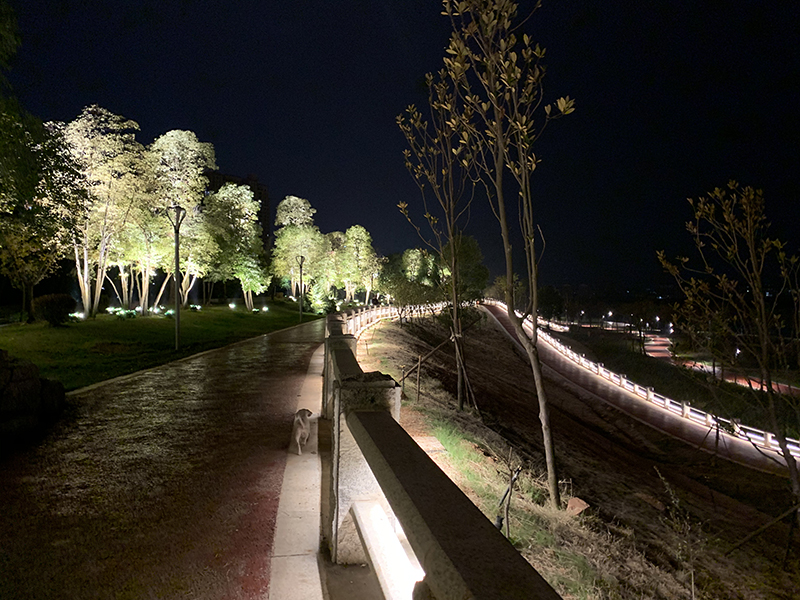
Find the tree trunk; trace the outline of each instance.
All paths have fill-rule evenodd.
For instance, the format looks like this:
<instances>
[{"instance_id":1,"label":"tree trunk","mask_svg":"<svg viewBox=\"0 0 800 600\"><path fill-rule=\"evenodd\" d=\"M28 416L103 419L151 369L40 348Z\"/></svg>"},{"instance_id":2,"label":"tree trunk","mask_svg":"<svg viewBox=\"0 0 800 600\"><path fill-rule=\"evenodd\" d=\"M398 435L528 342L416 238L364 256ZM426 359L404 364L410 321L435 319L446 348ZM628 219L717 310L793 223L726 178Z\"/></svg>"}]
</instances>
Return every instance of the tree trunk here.
<instances>
[{"instance_id":1,"label":"tree trunk","mask_svg":"<svg viewBox=\"0 0 800 600\"><path fill-rule=\"evenodd\" d=\"M172 280L172 275L168 273L164 280L157 296L153 305L155 308L159 305L163 294L168 284Z\"/></svg>"},{"instance_id":2,"label":"tree trunk","mask_svg":"<svg viewBox=\"0 0 800 600\"><path fill-rule=\"evenodd\" d=\"M191 275L187 274L182 277L181 286L181 305L185 307L188 305L188 299L189 293L193 287L197 279L197 275L195 274Z\"/></svg>"},{"instance_id":3,"label":"tree trunk","mask_svg":"<svg viewBox=\"0 0 800 600\"><path fill-rule=\"evenodd\" d=\"M800 504L800 472L798 469L797 461L791 453L785 433L778 420L775 406L774 395L775 393L771 377L767 382L768 406L769 416L774 434L787 465L792 493L795 499L795 504ZM800 511L796 511L795 515L798 525L800 525Z\"/></svg>"},{"instance_id":4,"label":"tree trunk","mask_svg":"<svg viewBox=\"0 0 800 600\"><path fill-rule=\"evenodd\" d=\"M139 289L139 304L140 304L143 316L149 314L149 303L150 279L151 271L149 266L142 265L140 268L138 283Z\"/></svg>"},{"instance_id":5,"label":"tree trunk","mask_svg":"<svg viewBox=\"0 0 800 600\"><path fill-rule=\"evenodd\" d=\"M142 271L141 266L138 273L135 268L132 265L131 271L132 289L132 293L136 293L142 317L147 314L147 306L146 299L144 299L142 280Z\"/></svg>"},{"instance_id":6,"label":"tree trunk","mask_svg":"<svg viewBox=\"0 0 800 600\"><path fill-rule=\"evenodd\" d=\"M120 285L122 296L122 306L127 309L131 309L131 289L129 273L124 263L120 263L119 267L120 281ZM130 269L132 273L132 266Z\"/></svg>"},{"instance_id":7,"label":"tree trunk","mask_svg":"<svg viewBox=\"0 0 800 600\"><path fill-rule=\"evenodd\" d=\"M495 161L496 165L494 187L497 191L498 213L500 221L506 266L506 291L507 313L513 324L515 330L526 351L535 382L548 478L548 486L551 507L560 508L560 493L555 462L555 455L549 420L549 412L538 353L537 316L535 311L537 307L536 288L537 282L534 277L529 283L533 301L532 309L532 334L530 339L525 331L522 323L515 311L514 283L513 278L514 272L512 247L503 191L503 154L501 148L495 150Z\"/></svg>"},{"instance_id":8,"label":"tree trunk","mask_svg":"<svg viewBox=\"0 0 800 600\"><path fill-rule=\"evenodd\" d=\"M23 299L23 312L27 314L26 322L30 324L34 322L35 319L33 313L32 305L34 284L26 282L22 285Z\"/></svg>"},{"instance_id":9,"label":"tree trunk","mask_svg":"<svg viewBox=\"0 0 800 600\"><path fill-rule=\"evenodd\" d=\"M76 271L81 297L82 310L88 315L91 307L90 292L90 283L88 249L85 244L81 247L76 243L74 247ZM83 252L83 257L81 257L81 249Z\"/></svg>"}]
</instances>

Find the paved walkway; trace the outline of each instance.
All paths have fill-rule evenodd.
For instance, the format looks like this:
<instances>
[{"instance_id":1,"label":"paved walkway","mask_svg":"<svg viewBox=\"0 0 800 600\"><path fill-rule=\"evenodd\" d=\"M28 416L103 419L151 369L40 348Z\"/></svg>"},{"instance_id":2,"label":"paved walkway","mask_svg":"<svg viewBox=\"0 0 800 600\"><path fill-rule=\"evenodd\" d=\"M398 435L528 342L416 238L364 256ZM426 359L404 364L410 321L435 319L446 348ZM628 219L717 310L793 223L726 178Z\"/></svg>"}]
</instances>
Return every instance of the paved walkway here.
<instances>
[{"instance_id":1,"label":"paved walkway","mask_svg":"<svg viewBox=\"0 0 800 600\"><path fill-rule=\"evenodd\" d=\"M292 422L312 354L323 341L324 321L317 321L123 378L74 395L77 411L39 445L0 462L0 598L93 598L266 598L270 580L270 556Z\"/></svg>"}]
</instances>

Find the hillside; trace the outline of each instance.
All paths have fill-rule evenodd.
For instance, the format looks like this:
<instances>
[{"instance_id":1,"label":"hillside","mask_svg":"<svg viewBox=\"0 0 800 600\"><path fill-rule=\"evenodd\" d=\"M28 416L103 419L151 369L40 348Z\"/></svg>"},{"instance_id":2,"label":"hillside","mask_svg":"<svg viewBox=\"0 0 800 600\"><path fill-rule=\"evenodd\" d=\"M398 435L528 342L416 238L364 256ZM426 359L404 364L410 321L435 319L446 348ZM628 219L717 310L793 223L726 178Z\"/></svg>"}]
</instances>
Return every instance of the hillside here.
<instances>
[{"instance_id":1,"label":"hillside","mask_svg":"<svg viewBox=\"0 0 800 600\"><path fill-rule=\"evenodd\" d=\"M739 540L787 508L789 495L786 482L771 476L745 470L663 436L607 406L595 404L564 389L558 382L548 381L560 480L566 497L578 496L591 506L577 521L578 531L564 525L564 515L552 515L546 532L556 546L582 555L592 573L589 590L564 597L611 598L688 598L692 572L699 598L794 599L794 590L800 589L800 547L794 542L785 571L782 567L789 531L787 523L777 524L729 555L723 555ZM416 404L415 376L406 381L407 405L432 418L458 423L490 459L498 461L499 435L513 445L535 479L544 473L533 381L529 367L492 323L484 319L465 333L468 370L483 417L483 424L475 416L455 412L453 358L441 351L423 365L420 403ZM445 338L446 329L430 319L404 325L384 324L363 334L358 356L365 368L389 372L399 381L404 364L407 370ZM518 546L547 578L547 564L536 564L536 553L534 541L520 540Z\"/></svg>"}]
</instances>

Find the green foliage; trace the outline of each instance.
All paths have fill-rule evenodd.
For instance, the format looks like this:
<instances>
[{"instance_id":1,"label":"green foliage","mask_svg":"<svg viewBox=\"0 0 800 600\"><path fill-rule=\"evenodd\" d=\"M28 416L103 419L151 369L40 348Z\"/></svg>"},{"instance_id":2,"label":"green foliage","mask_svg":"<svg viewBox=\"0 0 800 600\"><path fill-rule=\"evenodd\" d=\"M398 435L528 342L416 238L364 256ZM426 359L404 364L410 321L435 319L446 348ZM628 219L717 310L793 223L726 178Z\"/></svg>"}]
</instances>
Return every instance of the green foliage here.
<instances>
[{"instance_id":1,"label":"green foliage","mask_svg":"<svg viewBox=\"0 0 800 600\"><path fill-rule=\"evenodd\" d=\"M0 141L0 271L10 278L12 285L23 291L23 309L29 313L33 287L53 271L70 247L75 227L75 216L85 195L81 193L81 178L76 165L70 156L61 130L53 126L46 126L20 108L15 101L0 98L0 127L3 131Z\"/></svg>"},{"instance_id":2,"label":"green foliage","mask_svg":"<svg viewBox=\"0 0 800 600\"><path fill-rule=\"evenodd\" d=\"M73 159L79 164L88 197L78 214L78 232L74 239L77 276L84 310L92 316L98 311L102 287L109 264L110 254L115 238L124 227L130 210L136 199L139 185L138 173L142 167L143 147L135 141L135 133L139 128L137 123L96 105L86 106L78 117L66 125L56 124L63 129Z\"/></svg>"},{"instance_id":3,"label":"green foliage","mask_svg":"<svg viewBox=\"0 0 800 600\"><path fill-rule=\"evenodd\" d=\"M381 264L372 245L372 237L363 226L355 225L345 231L344 246L338 251L340 256L336 261L340 266L340 278L345 288L347 301L353 301L356 289L365 289L368 297L374 284L375 275L380 272Z\"/></svg>"},{"instance_id":4,"label":"green foliage","mask_svg":"<svg viewBox=\"0 0 800 600\"><path fill-rule=\"evenodd\" d=\"M410 249L401 254L390 255L381 273L379 280L380 290L389 295L393 304L400 308L412 305L438 302L443 299L441 289L438 284L440 280L440 270L438 266L438 262L433 255L424 250L416 249Z\"/></svg>"},{"instance_id":5,"label":"green foliage","mask_svg":"<svg viewBox=\"0 0 800 600\"><path fill-rule=\"evenodd\" d=\"M187 304L189 292L197 279L207 273L218 251L213 237L208 232L200 206L208 181L204 174L205 169L216 169L213 144L200 142L192 131L172 130L158 138L147 148L146 159L153 178L154 194L161 202L161 210L169 214L169 207L181 206L186 212L180 231L180 262L182 273L181 295L183 304ZM165 255L161 267L167 272L174 272L174 258Z\"/></svg>"},{"instance_id":6,"label":"green foliage","mask_svg":"<svg viewBox=\"0 0 800 600\"><path fill-rule=\"evenodd\" d=\"M319 283L314 283L311 287L309 293L311 306L314 312L321 314L327 314L336 312L337 308L335 303L328 289L323 285Z\"/></svg>"},{"instance_id":7,"label":"green foliage","mask_svg":"<svg viewBox=\"0 0 800 600\"><path fill-rule=\"evenodd\" d=\"M288 226L296 226L301 227L313 225L313 216L317 209L312 208L309 201L298 197L289 195L280 202L276 208L276 218L275 223L276 227L280 228Z\"/></svg>"},{"instance_id":8,"label":"green foliage","mask_svg":"<svg viewBox=\"0 0 800 600\"><path fill-rule=\"evenodd\" d=\"M265 290L269 281L266 265L266 257L261 237L262 231L258 220L259 202L254 199L250 187L242 185L225 184L219 191L208 195L204 203L204 223L208 233L215 246L215 252L208 271L212 279L217 281L235 278L239 280L248 309L253 310L252 296Z\"/></svg>"},{"instance_id":9,"label":"green foliage","mask_svg":"<svg viewBox=\"0 0 800 600\"><path fill-rule=\"evenodd\" d=\"M457 274L456 281L458 297L463 301L470 302L482 299L489 278L489 270L483 263L483 255L476 239L471 236L459 235L449 241L443 251L443 261L445 265L457 264ZM446 284L452 278L452 274L447 273ZM456 248L456 256L453 262L452 249Z\"/></svg>"},{"instance_id":10,"label":"green foliage","mask_svg":"<svg viewBox=\"0 0 800 600\"><path fill-rule=\"evenodd\" d=\"M69 251L74 257L83 308L92 316L102 309L102 286L110 282L122 305L129 308L137 290L144 315L148 312L150 283L160 267L169 275L174 269L174 230L170 224L168 208L179 205L185 210L180 235L183 303L197 278L209 274L211 279L239 279L246 299L252 303L252 294L263 292L269 280L257 212L259 208L247 186L231 186L210 199L211 209L206 216L199 208L208 182L203 171L216 166L213 145L199 142L192 131L171 131L157 138L146 151L135 139L138 124L96 105L87 106L73 122L43 124L20 109L15 101L0 98L0 230L0 269L22 290L28 307L34 285L49 274ZM119 275L118 286L108 273Z\"/></svg>"},{"instance_id":11,"label":"green foliage","mask_svg":"<svg viewBox=\"0 0 800 600\"><path fill-rule=\"evenodd\" d=\"M331 250L331 239L320 232L313 222L312 216L314 212L307 200L288 195L277 207L279 218L275 220L280 227L275 233L275 243L272 255L271 269L274 276L287 278L290 282L291 294L295 294L299 286L302 262L303 294L313 282L327 291L338 279L332 271Z\"/></svg>"},{"instance_id":12,"label":"green foliage","mask_svg":"<svg viewBox=\"0 0 800 600\"><path fill-rule=\"evenodd\" d=\"M71 296L67 294L51 294L35 298L32 303L33 313L36 319L46 321L49 325L54 327L62 325L68 321L71 313L75 311L76 305L75 299Z\"/></svg>"},{"instance_id":13,"label":"green foliage","mask_svg":"<svg viewBox=\"0 0 800 600\"><path fill-rule=\"evenodd\" d=\"M207 169L216 169L214 148L212 144L200 142L192 131L174 130L162 135L149 146L147 158L151 165L157 189L156 194L163 202L163 207L178 205L189 211L199 204L208 182L203 173Z\"/></svg>"}]
</instances>

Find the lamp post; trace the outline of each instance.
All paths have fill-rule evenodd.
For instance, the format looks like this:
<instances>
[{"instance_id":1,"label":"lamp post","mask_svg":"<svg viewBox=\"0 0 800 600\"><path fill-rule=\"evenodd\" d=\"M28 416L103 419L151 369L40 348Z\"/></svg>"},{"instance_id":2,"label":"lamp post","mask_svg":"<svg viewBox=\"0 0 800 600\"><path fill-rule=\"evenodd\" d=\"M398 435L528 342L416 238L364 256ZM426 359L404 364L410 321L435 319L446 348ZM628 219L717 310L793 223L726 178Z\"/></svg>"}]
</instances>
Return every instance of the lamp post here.
<instances>
[{"instance_id":1,"label":"lamp post","mask_svg":"<svg viewBox=\"0 0 800 600\"><path fill-rule=\"evenodd\" d=\"M302 322L303 302L303 266L305 259L303 255L296 257L297 262L299 266L299 280L300 282L298 298L299 308L299 322Z\"/></svg>"},{"instance_id":2,"label":"lamp post","mask_svg":"<svg viewBox=\"0 0 800 600\"><path fill-rule=\"evenodd\" d=\"M179 350L180 330L180 300L179 277L180 271L179 267L180 263L179 252L179 233L180 227L186 215L186 210L177 204L174 204L167 208L167 215L174 229L175 251L174 284L175 310L175 350ZM170 211L175 210L174 220Z\"/></svg>"}]
</instances>

